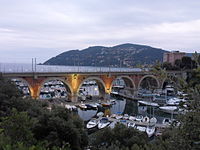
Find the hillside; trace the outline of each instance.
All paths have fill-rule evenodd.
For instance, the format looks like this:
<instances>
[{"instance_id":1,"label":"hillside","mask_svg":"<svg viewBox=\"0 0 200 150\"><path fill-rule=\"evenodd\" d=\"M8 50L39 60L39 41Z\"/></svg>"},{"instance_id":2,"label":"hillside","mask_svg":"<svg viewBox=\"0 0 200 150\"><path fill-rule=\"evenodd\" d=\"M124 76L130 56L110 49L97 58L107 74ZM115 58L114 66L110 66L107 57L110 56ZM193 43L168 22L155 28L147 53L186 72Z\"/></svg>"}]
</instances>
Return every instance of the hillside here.
<instances>
[{"instance_id":1,"label":"hillside","mask_svg":"<svg viewBox=\"0 0 200 150\"><path fill-rule=\"evenodd\" d=\"M59 55L48 60L43 64L48 65L60 65L75 66L73 65L80 66L97 66L124 67L129 67L134 66L138 64L152 64L157 60L162 61L163 56L163 53L167 51L161 49L155 48L148 46L132 44L121 44L123 45L118 45L113 47L109 47L97 46L91 47L81 50L72 50L59 54Z\"/></svg>"}]
</instances>

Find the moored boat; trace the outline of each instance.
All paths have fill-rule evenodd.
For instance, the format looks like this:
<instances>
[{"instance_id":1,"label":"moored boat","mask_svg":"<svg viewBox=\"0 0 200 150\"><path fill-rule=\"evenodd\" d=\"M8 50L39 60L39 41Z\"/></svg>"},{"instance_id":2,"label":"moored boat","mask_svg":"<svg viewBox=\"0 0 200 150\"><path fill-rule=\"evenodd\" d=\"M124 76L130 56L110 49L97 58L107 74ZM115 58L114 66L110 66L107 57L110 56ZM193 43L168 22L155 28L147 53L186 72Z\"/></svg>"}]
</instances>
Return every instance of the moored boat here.
<instances>
[{"instance_id":1,"label":"moored boat","mask_svg":"<svg viewBox=\"0 0 200 150\"><path fill-rule=\"evenodd\" d=\"M116 118L116 114L111 114L110 118L111 117L112 118Z\"/></svg>"},{"instance_id":2,"label":"moored boat","mask_svg":"<svg viewBox=\"0 0 200 150\"><path fill-rule=\"evenodd\" d=\"M104 128L110 124L109 120L107 119L109 118L103 118L99 121L98 126L99 130L100 129Z\"/></svg>"},{"instance_id":3,"label":"moored boat","mask_svg":"<svg viewBox=\"0 0 200 150\"><path fill-rule=\"evenodd\" d=\"M145 116L142 120L142 122L149 123L149 119L150 120L148 116Z\"/></svg>"},{"instance_id":4,"label":"moored boat","mask_svg":"<svg viewBox=\"0 0 200 150\"><path fill-rule=\"evenodd\" d=\"M128 114L124 114L123 119L128 120L129 119L129 115Z\"/></svg>"},{"instance_id":5,"label":"moored boat","mask_svg":"<svg viewBox=\"0 0 200 150\"><path fill-rule=\"evenodd\" d=\"M135 123L133 122L129 122L127 125L128 128L134 128L135 127Z\"/></svg>"},{"instance_id":6,"label":"moored boat","mask_svg":"<svg viewBox=\"0 0 200 150\"><path fill-rule=\"evenodd\" d=\"M149 137L153 136L155 132L155 126L147 126L146 131L146 132L148 136Z\"/></svg>"},{"instance_id":7,"label":"moored boat","mask_svg":"<svg viewBox=\"0 0 200 150\"><path fill-rule=\"evenodd\" d=\"M115 118L118 120L123 118L123 116L119 114L118 115L117 114Z\"/></svg>"},{"instance_id":8,"label":"moored boat","mask_svg":"<svg viewBox=\"0 0 200 150\"><path fill-rule=\"evenodd\" d=\"M158 108L164 112L169 113L173 113L173 112L178 110L178 107L176 106L163 106Z\"/></svg>"},{"instance_id":9,"label":"moored boat","mask_svg":"<svg viewBox=\"0 0 200 150\"><path fill-rule=\"evenodd\" d=\"M115 91L111 91L111 94L115 95L119 95L119 93Z\"/></svg>"},{"instance_id":10,"label":"moored boat","mask_svg":"<svg viewBox=\"0 0 200 150\"><path fill-rule=\"evenodd\" d=\"M139 104L144 105L156 107L159 107L158 103L152 102L142 101L138 101Z\"/></svg>"},{"instance_id":11,"label":"moored boat","mask_svg":"<svg viewBox=\"0 0 200 150\"><path fill-rule=\"evenodd\" d=\"M92 119L87 123L86 128L89 129L96 127L98 125L99 121L95 119Z\"/></svg>"},{"instance_id":12,"label":"moored boat","mask_svg":"<svg viewBox=\"0 0 200 150\"><path fill-rule=\"evenodd\" d=\"M78 104L79 108L83 109L87 109L87 106L84 104L79 104L79 106Z\"/></svg>"},{"instance_id":13,"label":"moored boat","mask_svg":"<svg viewBox=\"0 0 200 150\"><path fill-rule=\"evenodd\" d=\"M85 104L85 105L87 108L88 109L93 109L93 107L89 104Z\"/></svg>"},{"instance_id":14,"label":"moored boat","mask_svg":"<svg viewBox=\"0 0 200 150\"><path fill-rule=\"evenodd\" d=\"M95 104L91 104L89 105L93 108L91 109L97 109L99 107Z\"/></svg>"},{"instance_id":15,"label":"moored boat","mask_svg":"<svg viewBox=\"0 0 200 150\"><path fill-rule=\"evenodd\" d=\"M141 115L137 115L139 116L136 116L135 120L139 122L141 122L143 120L143 116Z\"/></svg>"},{"instance_id":16,"label":"moored boat","mask_svg":"<svg viewBox=\"0 0 200 150\"><path fill-rule=\"evenodd\" d=\"M140 126L138 126L135 128L142 132L145 132L146 131L146 127Z\"/></svg>"},{"instance_id":17,"label":"moored boat","mask_svg":"<svg viewBox=\"0 0 200 150\"><path fill-rule=\"evenodd\" d=\"M136 117L134 116L129 116L129 120L134 121L135 121Z\"/></svg>"},{"instance_id":18,"label":"moored boat","mask_svg":"<svg viewBox=\"0 0 200 150\"><path fill-rule=\"evenodd\" d=\"M169 125L173 122L168 118L164 118L162 122L163 125Z\"/></svg>"},{"instance_id":19,"label":"moored boat","mask_svg":"<svg viewBox=\"0 0 200 150\"><path fill-rule=\"evenodd\" d=\"M102 112L98 112L96 116L99 117L101 117L105 114Z\"/></svg>"},{"instance_id":20,"label":"moored boat","mask_svg":"<svg viewBox=\"0 0 200 150\"><path fill-rule=\"evenodd\" d=\"M116 126L117 122L118 121L114 121L110 123L109 127L112 129Z\"/></svg>"},{"instance_id":21,"label":"moored boat","mask_svg":"<svg viewBox=\"0 0 200 150\"><path fill-rule=\"evenodd\" d=\"M157 119L154 117L153 117L148 121L151 123L156 124L157 123Z\"/></svg>"}]
</instances>

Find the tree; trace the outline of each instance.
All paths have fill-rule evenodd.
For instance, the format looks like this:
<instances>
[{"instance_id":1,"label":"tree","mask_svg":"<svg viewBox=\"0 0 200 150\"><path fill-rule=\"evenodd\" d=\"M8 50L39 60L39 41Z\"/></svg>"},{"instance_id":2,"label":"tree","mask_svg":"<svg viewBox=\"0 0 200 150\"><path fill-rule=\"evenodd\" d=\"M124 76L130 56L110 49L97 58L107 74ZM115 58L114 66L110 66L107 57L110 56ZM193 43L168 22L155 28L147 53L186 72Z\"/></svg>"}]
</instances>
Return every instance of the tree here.
<instances>
[{"instance_id":1,"label":"tree","mask_svg":"<svg viewBox=\"0 0 200 150\"><path fill-rule=\"evenodd\" d=\"M185 57L182 57L181 62L182 60L181 67L184 69L192 69L196 68L196 64L194 60L192 60L192 58L187 56L183 56Z\"/></svg>"},{"instance_id":2,"label":"tree","mask_svg":"<svg viewBox=\"0 0 200 150\"><path fill-rule=\"evenodd\" d=\"M29 145L34 144L35 140L33 136L33 134L31 130L33 127L35 123L35 120L29 117L26 112L17 112L17 110L15 109L13 109L11 115L12 116L4 117L2 119L2 123L1 121L0 126L3 130L2 132L5 137L10 137L11 142L12 144L16 144L18 142L22 142L27 145Z\"/></svg>"},{"instance_id":3,"label":"tree","mask_svg":"<svg viewBox=\"0 0 200 150\"><path fill-rule=\"evenodd\" d=\"M200 55L195 51L196 52L192 55L193 59L197 65L198 68L200 65Z\"/></svg>"},{"instance_id":4,"label":"tree","mask_svg":"<svg viewBox=\"0 0 200 150\"><path fill-rule=\"evenodd\" d=\"M181 70L182 69L181 66L182 68L182 63L181 59L176 59L174 65L177 70Z\"/></svg>"},{"instance_id":5,"label":"tree","mask_svg":"<svg viewBox=\"0 0 200 150\"><path fill-rule=\"evenodd\" d=\"M98 149L106 147L106 148L113 147L113 146L121 149L131 149L131 147L135 144L140 147L141 145L141 147L146 144L148 139L146 134L138 131L137 130L132 128L128 128L125 126L121 124L117 124L114 129L107 128L103 130L98 131L90 136L90 143L93 148L94 146L94 149Z\"/></svg>"},{"instance_id":6,"label":"tree","mask_svg":"<svg viewBox=\"0 0 200 150\"><path fill-rule=\"evenodd\" d=\"M69 143L70 147L73 149L77 149L77 150L81 149L87 145L87 136L84 130L84 126L82 121L81 120L77 120L77 118L74 119L73 115L70 114L67 109L57 107L52 109L51 113L45 113L38 117L38 122L35 126L33 130L34 135L37 140L40 141L47 141L48 143L47 147L51 147L56 146L61 147L66 144ZM85 138L86 140L83 139Z\"/></svg>"},{"instance_id":7,"label":"tree","mask_svg":"<svg viewBox=\"0 0 200 150\"><path fill-rule=\"evenodd\" d=\"M30 99L23 99L16 88L12 83L7 80L0 78L0 82L4 87L0 86L0 116L1 114L0 123L0 150L4 145L4 149L16 149L20 146L21 148L28 149L34 149L34 146L39 146L40 148L51 149L59 149L63 150L68 148L79 150L84 148L87 144L87 135L84 129L84 125L82 120L75 114L70 113L67 109L56 106L51 106L52 110L50 111L47 109L48 105L47 103ZM8 91L3 88L7 87Z\"/></svg>"},{"instance_id":8,"label":"tree","mask_svg":"<svg viewBox=\"0 0 200 150\"><path fill-rule=\"evenodd\" d=\"M171 63L167 62L165 62L162 64L162 68L166 70L174 70L174 68Z\"/></svg>"}]
</instances>

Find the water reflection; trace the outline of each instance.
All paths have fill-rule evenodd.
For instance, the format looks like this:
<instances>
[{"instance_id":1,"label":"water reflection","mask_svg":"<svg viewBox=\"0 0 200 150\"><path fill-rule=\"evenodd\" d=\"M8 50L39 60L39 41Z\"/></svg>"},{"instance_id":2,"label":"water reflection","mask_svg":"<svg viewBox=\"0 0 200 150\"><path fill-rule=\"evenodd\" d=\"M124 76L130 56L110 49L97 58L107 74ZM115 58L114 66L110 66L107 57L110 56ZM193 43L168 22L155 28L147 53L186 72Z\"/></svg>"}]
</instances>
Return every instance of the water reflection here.
<instances>
[{"instance_id":1,"label":"water reflection","mask_svg":"<svg viewBox=\"0 0 200 150\"><path fill-rule=\"evenodd\" d=\"M112 105L112 107L110 109L111 113L114 114L123 114L123 113L125 109L126 104L126 100L116 100L116 104Z\"/></svg>"},{"instance_id":2,"label":"water reflection","mask_svg":"<svg viewBox=\"0 0 200 150\"><path fill-rule=\"evenodd\" d=\"M89 120L96 115L97 111L98 110L89 110L85 111L80 109L79 107L78 110L78 115L85 121Z\"/></svg>"},{"instance_id":3,"label":"water reflection","mask_svg":"<svg viewBox=\"0 0 200 150\"><path fill-rule=\"evenodd\" d=\"M138 113L144 115L146 115L147 111L147 106L138 106Z\"/></svg>"},{"instance_id":4,"label":"water reflection","mask_svg":"<svg viewBox=\"0 0 200 150\"><path fill-rule=\"evenodd\" d=\"M86 121L90 119L96 115L97 113L98 112L103 111L105 115L118 114L126 114L134 116L141 115L151 117L156 117L158 122L158 123L162 123L163 119L166 118L171 118L171 115L169 114L167 114L159 110L159 108L155 108L150 106L139 106L137 102L138 101L126 100L116 100L116 103L109 108L107 107L108 108L101 107L97 109L99 110L89 110L85 111L80 109L78 109L78 113L81 118L85 121Z\"/></svg>"}]
</instances>

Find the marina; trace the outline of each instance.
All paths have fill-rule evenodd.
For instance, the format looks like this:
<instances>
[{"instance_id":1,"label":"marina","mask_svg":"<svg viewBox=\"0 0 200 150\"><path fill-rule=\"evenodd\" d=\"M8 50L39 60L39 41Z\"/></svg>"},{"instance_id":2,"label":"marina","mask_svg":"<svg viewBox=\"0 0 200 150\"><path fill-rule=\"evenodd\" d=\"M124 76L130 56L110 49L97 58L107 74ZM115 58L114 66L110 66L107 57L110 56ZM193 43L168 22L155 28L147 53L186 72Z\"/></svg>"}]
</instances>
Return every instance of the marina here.
<instances>
[{"instance_id":1,"label":"marina","mask_svg":"<svg viewBox=\"0 0 200 150\"><path fill-rule=\"evenodd\" d=\"M43 84L40 90L40 97L39 97L41 101L45 100L49 102L50 104L64 107L70 111L79 115L81 119L85 122L85 128L92 130L94 129L99 130L107 127L114 128L116 124L122 124L129 128L133 128L146 133L150 138L154 135L158 135L162 134L162 128L168 128L176 118L178 114L183 114L187 111L185 106L187 101L185 97L184 93L178 92L180 94L175 94L174 89L171 85L162 90L153 92L144 88L138 91L138 95L133 95L130 88L126 86L125 80L121 78L114 81L111 93L109 98L105 99L100 96L101 93L99 84L94 80L87 80L82 83L78 92L78 102L73 102L69 100L70 93L70 89L61 81L57 80L49 80ZM30 95L28 86L24 82L17 79L12 80L26 97ZM141 81L141 88L144 83Z\"/></svg>"}]
</instances>

